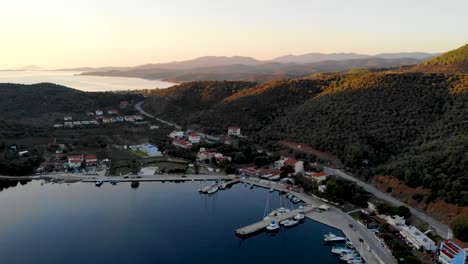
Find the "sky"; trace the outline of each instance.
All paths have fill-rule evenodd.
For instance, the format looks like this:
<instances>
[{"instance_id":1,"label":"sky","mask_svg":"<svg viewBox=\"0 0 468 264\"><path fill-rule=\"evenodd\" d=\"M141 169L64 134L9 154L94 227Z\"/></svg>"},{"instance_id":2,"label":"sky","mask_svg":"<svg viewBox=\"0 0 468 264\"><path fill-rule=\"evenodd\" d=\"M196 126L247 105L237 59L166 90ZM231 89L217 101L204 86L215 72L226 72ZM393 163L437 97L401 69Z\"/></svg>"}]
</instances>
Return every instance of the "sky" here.
<instances>
[{"instance_id":1,"label":"sky","mask_svg":"<svg viewBox=\"0 0 468 264\"><path fill-rule=\"evenodd\" d=\"M117 66L125 66L186 60L201 56L249 56L264 60L289 54L348 52L375 54L387 52L444 52L468 43L468 0L304 0L87 0L2 0L0 4L0 69L37 65L45 68Z\"/></svg>"}]
</instances>

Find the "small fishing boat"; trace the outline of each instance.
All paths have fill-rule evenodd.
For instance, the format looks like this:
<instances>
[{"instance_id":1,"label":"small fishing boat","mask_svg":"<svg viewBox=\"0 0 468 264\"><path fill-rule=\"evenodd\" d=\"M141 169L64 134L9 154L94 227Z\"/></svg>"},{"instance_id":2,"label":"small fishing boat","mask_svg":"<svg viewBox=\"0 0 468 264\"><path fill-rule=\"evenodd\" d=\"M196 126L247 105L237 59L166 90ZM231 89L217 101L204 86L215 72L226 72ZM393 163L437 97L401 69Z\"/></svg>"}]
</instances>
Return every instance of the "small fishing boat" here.
<instances>
[{"instance_id":1,"label":"small fishing boat","mask_svg":"<svg viewBox=\"0 0 468 264\"><path fill-rule=\"evenodd\" d=\"M99 187L104 183L103 180L97 180L95 184L98 188Z\"/></svg>"},{"instance_id":2,"label":"small fishing boat","mask_svg":"<svg viewBox=\"0 0 468 264\"><path fill-rule=\"evenodd\" d=\"M218 191L218 187L216 187L209 189L207 192L207 194L212 194Z\"/></svg>"},{"instance_id":3,"label":"small fishing boat","mask_svg":"<svg viewBox=\"0 0 468 264\"><path fill-rule=\"evenodd\" d=\"M346 248L340 247L333 247L331 251L333 254L342 255L353 253L355 252L354 250Z\"/></svg>"},{"instance_id":4,"label":"small fishing boat","mask_svg":"<svg viewBox=\"0 0 468 264\"><path fill-rule=\"evenodd\" d=\"M290 227L295 225L299 222L297 220L290 219L283 221L280 223L286 227Z\"/></svg>"},{"instance_id":5,"label":"small fishing boat","mask_svg":"<svg viewBox=\"0 0 468 264\"><path fill-rule=\"evenodd\" d=\"M274 189L272 188L271 187L269 191L271 192L274 192Z\"/></svg>"},{"instance_id":6,"label":"small fishing boat","mask_svg":"<svg viewBox=\"0 0 468 264\"><path fill-rule=\"evenodd\" d=\"M269 231L271 231L279 229L280 226L279 226L277 222L273 220L274 221L271 221L269 225L265 228Z\"/></svg>"},{"instance_id":7,"label":"small fishing boat","mask_svg":"<svg viewBox=\"0 0 468 264\"><path fill-rule=\"evenodd\" d=\"M298 220L303 220L305 218L304 214L300 213L299 213L293 217L295 218L293 219Z\"/></svg>"},{"instance_id":8,"label":"small fishing boat","mask_svg":"<svg viewBox=\"0 0 468 264\"><path fill-rule=\"evenodd\" d=\"M330 232L329 234L324 235L324 241L328 243L337 243L346 241L346 238L344 237L340 237L335 235Z\"/></svg>"},{"instance_id":9,"label":"small fishing boat","mask_svg":"<svg viewBox=\"0 0 468 264\"><path fill-rule=\"evenodd\" d=\"M302 201L298 198L296 197L294 197L290 200L294 203L298 203Z\"/></svg>"},{"instance_id":10,"label":"small fishing boat","mask_svg":"<svg viewBox=\"0 0 468 264\"><path fill-rule=\"evenodd\" d=\"M112 185L117 185L119 181L117 180L111 180L110 183Z\"/></svg>"}]
</instances>

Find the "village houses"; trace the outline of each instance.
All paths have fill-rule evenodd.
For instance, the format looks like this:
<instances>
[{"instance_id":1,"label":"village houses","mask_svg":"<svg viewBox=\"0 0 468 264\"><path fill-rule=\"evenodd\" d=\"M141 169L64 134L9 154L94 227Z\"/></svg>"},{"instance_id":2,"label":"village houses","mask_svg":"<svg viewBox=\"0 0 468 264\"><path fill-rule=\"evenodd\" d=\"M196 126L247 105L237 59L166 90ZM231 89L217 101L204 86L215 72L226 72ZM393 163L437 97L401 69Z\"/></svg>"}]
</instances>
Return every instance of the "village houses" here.
<instances>
[{"instance_id":1,"label":"village houses","mask_svg":"<svg viewBox=\"0 0 468 264\"><path fill-rule=\"evenodd\" d=\"M240 136L241 134L241 128L237 126L230 126L232 127L228 127L228 135L231 136Z\"/></svg>"}]
</instances>

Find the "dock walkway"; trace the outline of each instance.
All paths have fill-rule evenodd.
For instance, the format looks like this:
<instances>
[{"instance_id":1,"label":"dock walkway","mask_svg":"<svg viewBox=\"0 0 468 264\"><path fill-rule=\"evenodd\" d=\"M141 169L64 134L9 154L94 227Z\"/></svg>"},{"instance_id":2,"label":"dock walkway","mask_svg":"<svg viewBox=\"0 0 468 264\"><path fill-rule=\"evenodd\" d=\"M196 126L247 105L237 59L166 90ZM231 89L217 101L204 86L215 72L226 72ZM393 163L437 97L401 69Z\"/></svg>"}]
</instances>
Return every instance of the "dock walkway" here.
<instances>
[{"instance_id":1,"label":"dock walkway","mask_svg":"<svg viewBox=\"0 0 468 264\"><path fill-rule=\"evenodd\" d=\"M258 222L235 230L235 233L240 236L247 236L251 234L253 234L262 230L266 228L271 222L273 220L277 221L279 223L285 220L292 218L299 213L303 213L306 214L310 212L315 209L315 207L309 206L305 206L302 208L296 209L282 214L278 216L272 217L268 219L264 220Z\"/></svg>"},{"instance_id":2,"label":"dock walkway","mask_svg":"<svg viewBox=\"0 0 468 264\"><path fill-rule=\"evenodd\" d=\"M154 181L158 182L165 181L204 181L209 180L207 181L214 180L235 180L232 176L208 175L187 175L184 177L181 175L155 175L151 176L143 176L140 178L132 177L134 178L112 177L97 177L93 179L83 179L82 182L96 182L97 180L101 180L104 182L116 181L121 182L149 182Z\"/></svg>"}]
</instances>

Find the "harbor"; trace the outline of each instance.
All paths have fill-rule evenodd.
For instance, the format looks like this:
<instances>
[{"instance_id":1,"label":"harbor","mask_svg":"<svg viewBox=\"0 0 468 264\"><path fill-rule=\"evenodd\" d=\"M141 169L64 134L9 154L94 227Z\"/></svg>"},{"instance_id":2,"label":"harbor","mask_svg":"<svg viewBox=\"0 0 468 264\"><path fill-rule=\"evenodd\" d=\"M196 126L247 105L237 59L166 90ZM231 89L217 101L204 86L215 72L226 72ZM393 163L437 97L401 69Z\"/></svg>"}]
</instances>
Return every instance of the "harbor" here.
<instances>
[{"instance_id":1,"label":"harbor","mask_svg":"<svg viewBox=\"0 0 468 264\"><path fill-rule=\"evenodd\" d=\"M247 237L257 233L263 231L274 221L277 223L280 223L286 220L293 218L297 215L301 213L304 214L309 212L315 209L314 207L309 206L305 206L300 208L286 212L283 213L277 216L271 217L268 218L258 222L235 230L235 235L243 237Z\"/></svg>"}]
</instances>

